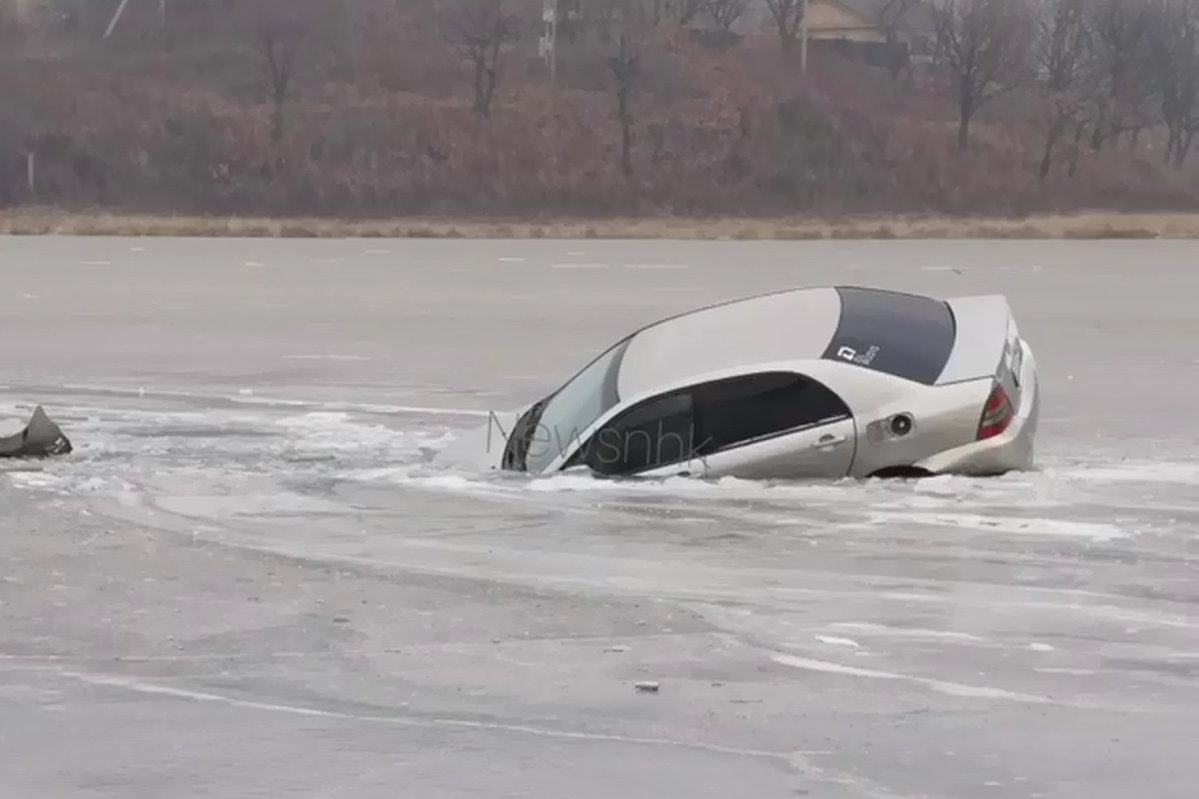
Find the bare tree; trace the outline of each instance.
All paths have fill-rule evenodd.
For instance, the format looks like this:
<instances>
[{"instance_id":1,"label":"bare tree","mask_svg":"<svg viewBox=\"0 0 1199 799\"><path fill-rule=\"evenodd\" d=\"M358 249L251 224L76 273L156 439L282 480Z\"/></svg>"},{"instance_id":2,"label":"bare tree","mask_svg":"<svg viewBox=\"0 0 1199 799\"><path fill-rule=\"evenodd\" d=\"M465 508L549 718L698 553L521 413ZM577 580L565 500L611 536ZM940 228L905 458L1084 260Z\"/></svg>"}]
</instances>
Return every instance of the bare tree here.
<instances>
[{"instance_id":1,"label":"bare tree","mask_svg":"<svg viewBox=\"0 0 1199 799\"><path fill-rule=\"evenodd\" d=\"M1055 150L1069 131L1083 123L1083 98L1093 93L1094 66L1091 60L1093 49L1085 12L1087 0L1040 0L1036 9L1037 39L1037 65L1040 76L1040 92L1047 118L1047 127L1039 172L1040 179L1046 178L1051 170Z\"/></svg>"},{"instance_id":2,"label":"bare tree","mask_svg":"<svg viewBox=\"0 0 1199 799\"><path fill-rule=\"evenodd\" d=\"M12 52L14 42L20 42L20 35L23 27L21 19L12 5L0 3L0 45L2 54Z\"/></svg>"},{"instance_id":3,"label":"bare tree","mask_svg":"<svg viewBox=\"0 0 1199 799\"><path fill-rule=\"evenodd\" d=\"M779 37L781 47L784 52L791 52L798 37L802 20L804 5L803 0L764 0L774 22Z\"/></svg>"},{"instance_id":4,"label":"bare tree","mask_svg":"<svg viewBox=\"0 0 1199 799\"><path fill-rule=\"evenodd\" d=\"M907 63L907 53L901 58L899 48L901 34L909 20L910 13L920 5L921 0L882 0L875 11L874 22L883 34L891 54L888 59L888 65L893 78L898 77Z\"/></svg>"},{"instance_id":5,"label":"bare tree","mask_svg":"<svg viewBox=\"0 0 1199 799\"><path fill-rule=\"evenodd\" d=\"M310 66L315 53L317 29L305 16L299 4L285 0L254 0L248 7L252 15L250 30L255 48L263 63L269 99L272 105L271 139L278 143L285 135L285 111L287 100L291 97L299 69Z\"/></svg>"},{"instance_id":6,"label":"bare tree","mask_svg":"<svg viewBox=\"0 0 1199 799\"><path fill-rule=\"evenodd\" d=\"M958 147L965 151L969 142L970 126L978 111L996 98L1021 84L1028 66L1027 58L1032 26L1027 7L1022 0L935 0L933 10L939 54L952 79L952 90L959 114Z\"/></svg>"},{"instance_id":7,"label":"bare tree","mask_svg":"<svg viewBox=\"0 0 1199 799\"><path fill-rule=\"evenodd\" d=\"M676 6L676 16L680 24L684 26L690 26L706 9L710 0L675 0Z\"/></svg>"},{"instance_id":8,"label":"bare tree","mask_svg":"<svg viewBox=\"0 0 1199 799\"><path fill-rule=\"evenodd\" d=\"M633 171L632 155L635 121L633 110L634 95L641 86L644 76L645 52L654 28L652 9L647 8L645 0L603 0L612 22L612 43L608 63L614 82L614 91L617 103L617 117L621 130L621 170L626 175L631 175Z\"/></svg>"},{"instance_id":9,"label":"bare tree","mask_svg":"<svg viewBox=\"0 0 1199 799\"><path fill-rule=\"evenodd\" d=\"M1106 142L1127 133L1135 136L1152 121L1153 83L1149 75L1154 46L1152 32L1155 7L1144 0L1093 0L1088 20L1094 47L1097 86L1088 101L1088 124L1091 130L1091 149L1100 150Z\"/></svg>"},{"instance_id":10,"label":"bare tree","mask_svg":"<svg viewBox=\"0 0 1199 799\"><path fill-rule=\"evenodd\" d=\"M474 111L486 118L491 115L495 93L500 79L501 60L508 46L518 41L523 32L523 19L512 11L510 0L451 0L441 11L440 18L444 34L448 41L459 50L473 68Z\"/></svg>"},{"instance_id":11,"label":"bare tree","mask_svg":"<svg viewBox=\"0 0 1199 799\"><path fill-rule=\"evenodd\" d=\"M272 141L280 142L286 134L286 107L302 81L326 71L338 62L343 44L340 38L346 26L346 5L339 0L240 0L232 5L212 0L212 7L189 8L193 30L210 24L213 35L228 40L241 40L256 56L262 68L266 96L272 107ZM231 6L232 13L220 14Z\"/></svg>"},{"instance_id":12,"label":"bare tree","mask_svg":"<svg viewBox=\"0 0 1199 799\"><path fill-rule=\"evenodd\" d=\"M558 32L559 37L564 37L570 44L574 45L585 31L586 25L585 9L583 0L556 0L556 9Z\"/></svg>"},{"instance_id":13,"label":"bare tree","mask_svg":"<svg viewBox=\"0 0 1199 799\"><path fill-rule=\"evenodd\" d=\"M721 30L730 32L735 23L748 11L749 0L704 0L704 10L709 19Z\"/></svg>"},{"instance_id":14,"label":"bare tree","mask_svg":"<svg viewBox=\"0 0 1199 799\"><path fill-rule=\"evenodd\" d=\"M708 0L647 0L650 20L654 25L658 25L668 20L674 21L685 27L689 26L705 11Z\"/></svg>"},{"instance_id":15,"label":"bare tree","mask_svg":"<svg viewBox=\"0 0 1199 799\"><path fill-rule=\"evenodd\" d=\"M1199 0L1162 0L1153 33L1154 47L1150 70L1159 98L1161 119L1167 129L1168 137L1165 160L1177 167L1183 165L1191 149L1195 135L1199 128Z\"/></svg>"},{"instance_id":16,"label":"bare tree","mask_svg":"<svg viewBox=\"0 0 1199 799\"><path fill-rule=\"evenodd\" d=\"M882 0L877 9L875 16L875 22L883 33L886 40L891 43L896 42L910 13L920 5L921 0Z\"/></svg>"}]
</instances>

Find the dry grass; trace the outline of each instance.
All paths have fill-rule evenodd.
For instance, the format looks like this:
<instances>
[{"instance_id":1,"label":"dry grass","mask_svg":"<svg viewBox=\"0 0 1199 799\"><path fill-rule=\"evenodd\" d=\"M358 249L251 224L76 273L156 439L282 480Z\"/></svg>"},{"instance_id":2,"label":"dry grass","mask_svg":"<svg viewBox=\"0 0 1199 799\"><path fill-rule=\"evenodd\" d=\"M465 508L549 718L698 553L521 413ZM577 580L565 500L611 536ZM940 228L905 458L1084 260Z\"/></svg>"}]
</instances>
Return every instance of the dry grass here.
<instances>
[{"instance_id":1,"label":"dry grass","mask_svg":"<svg viewBox=\"0 0 1199 799\"><path fill-rule=\"evenodd\" d=\"M539 238L722 239L776 240L799 239L1034 238L1199 238L1199 213L1129 213L1098 211L1065 215L1036 215L1018 218L910 216L894 215L823 218L688 218L676 217L530 220L415 218L351 220L328 218L265 218L69 212L51 209L12 209L0 212L0 235L46 235L353 238L366 237L409 238Z\"/></svg>"}]
</instances>

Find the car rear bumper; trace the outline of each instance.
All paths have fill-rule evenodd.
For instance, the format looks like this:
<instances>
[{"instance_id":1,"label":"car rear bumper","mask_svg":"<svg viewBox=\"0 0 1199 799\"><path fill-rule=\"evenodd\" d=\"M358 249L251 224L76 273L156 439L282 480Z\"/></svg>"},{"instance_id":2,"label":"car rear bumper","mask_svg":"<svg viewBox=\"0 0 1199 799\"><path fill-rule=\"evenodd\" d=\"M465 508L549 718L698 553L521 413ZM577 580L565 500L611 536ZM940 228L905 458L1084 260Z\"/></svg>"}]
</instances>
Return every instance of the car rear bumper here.
<instances>
[{"instance_id":1,"label":"car rear bumper","mask_svg":"<svg viewBox=\"0 0 1199 799\"><path fill-rule=\"evenodd\" d=\"M992 475L1031 469L1034 463L1034 442L1039 418L1040 400L1039 384L1034 355L1027 343L1021 342L1023 354L1020 370L1021 386L1020 405L1010 426L1000 435L981 441L977 441L939 453L914 465L935 474Z\"/></svg>"}]
</instances>

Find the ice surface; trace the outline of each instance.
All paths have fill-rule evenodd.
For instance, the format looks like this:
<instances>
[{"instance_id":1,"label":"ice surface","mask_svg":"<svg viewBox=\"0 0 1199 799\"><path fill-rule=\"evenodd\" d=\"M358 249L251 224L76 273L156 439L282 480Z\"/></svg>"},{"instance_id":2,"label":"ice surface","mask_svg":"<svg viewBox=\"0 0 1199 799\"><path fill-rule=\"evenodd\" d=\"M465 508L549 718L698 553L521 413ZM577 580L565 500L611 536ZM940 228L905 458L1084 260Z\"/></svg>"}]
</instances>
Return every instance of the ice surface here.
<instances>
[{"instance_id":1,"label":"ice surface","mask_svg":"<svg viewBox=\"0 0 1199 799\"><path fill-rule=\"evenodd\" d=\"M7 797L313 796L328 797L765 797L1190 799L1199 772L1188 752L1199 701L1199 437L1185 425L1198 394L1195 244L1176 242L581 243L200 241L0 238L0 435L41 403L77 446L71 457L0 469L0 795ZM573 474L535 480L442 467L431 456L488 414L535 399L620 335L659 316L746 292L838 280L941 293L1006 292L1038 357L1045 400L1036 471L994 479L940 478L917 482L604 481Z\"/></svg>"}]
</instances>

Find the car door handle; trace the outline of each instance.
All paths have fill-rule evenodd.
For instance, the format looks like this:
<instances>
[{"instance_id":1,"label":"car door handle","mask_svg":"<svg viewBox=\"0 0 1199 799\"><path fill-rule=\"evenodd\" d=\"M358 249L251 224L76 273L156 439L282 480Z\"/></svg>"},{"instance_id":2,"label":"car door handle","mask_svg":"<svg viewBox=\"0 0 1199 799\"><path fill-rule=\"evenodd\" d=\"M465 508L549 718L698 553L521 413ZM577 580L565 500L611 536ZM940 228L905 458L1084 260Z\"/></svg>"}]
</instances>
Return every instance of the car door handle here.
<instances>
[{"instance_id":1,"label":"car door handle","mask_svg":"<svg viewBox=\"0 0 1199 799\"><path fill-rule=\"evenodd\" d=\"M819 437L816 442L810 446L814 449L822 449L836 446L845 442L848 438L844 435L832 434L826 434Z\"/></svg>"}]
</instances>

